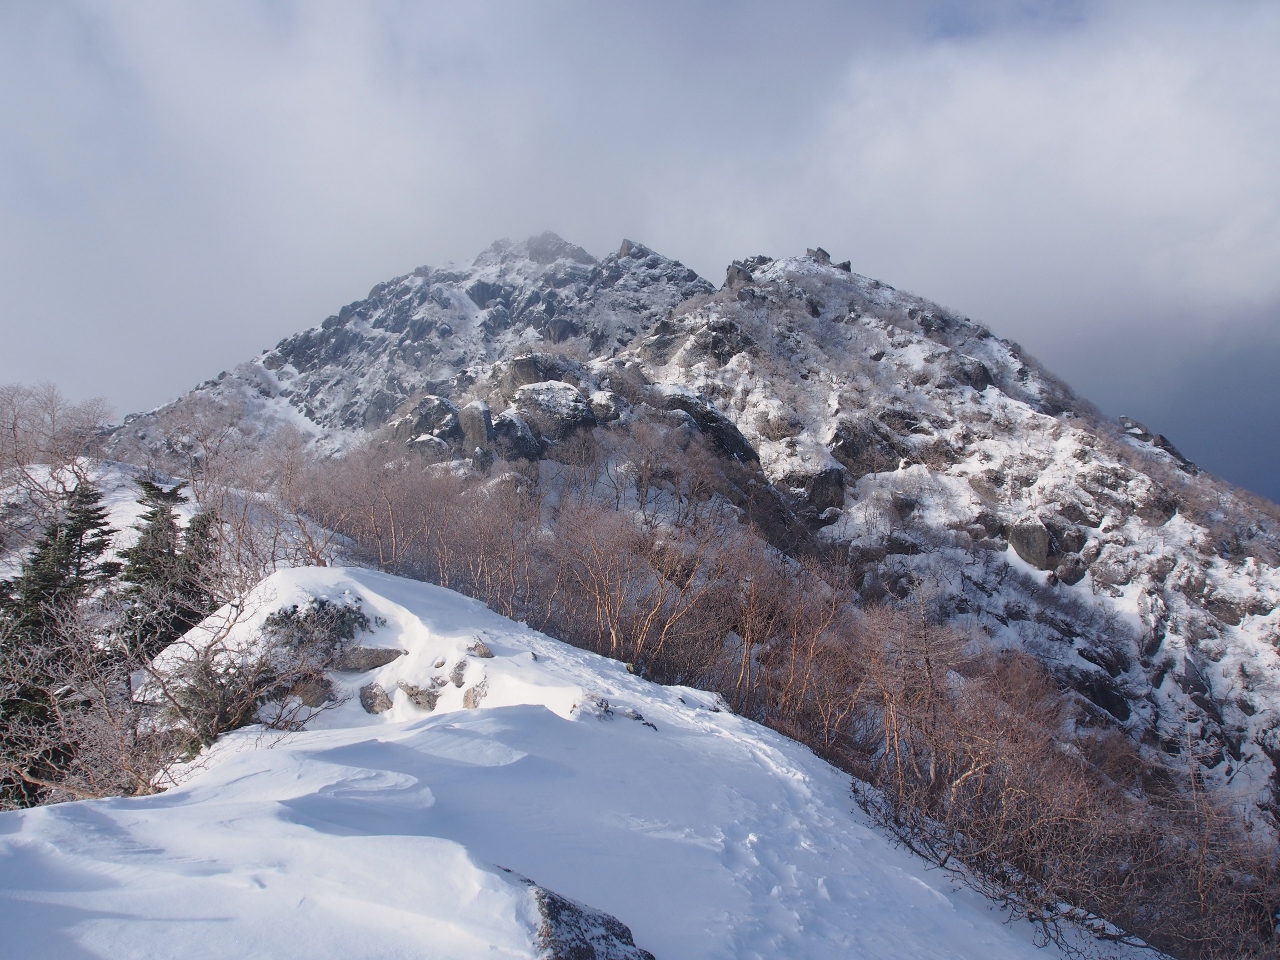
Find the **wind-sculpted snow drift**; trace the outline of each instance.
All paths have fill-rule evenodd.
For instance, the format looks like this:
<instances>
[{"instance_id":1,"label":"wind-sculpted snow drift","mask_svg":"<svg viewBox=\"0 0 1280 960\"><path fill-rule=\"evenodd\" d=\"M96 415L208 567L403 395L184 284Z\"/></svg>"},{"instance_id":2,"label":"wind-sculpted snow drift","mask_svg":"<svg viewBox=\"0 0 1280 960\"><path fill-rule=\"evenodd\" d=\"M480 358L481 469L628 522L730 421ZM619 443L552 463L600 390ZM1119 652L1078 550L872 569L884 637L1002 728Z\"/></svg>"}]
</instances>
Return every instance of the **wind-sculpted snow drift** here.
<instances>
[{"instance_id":1,"label":"wind-sculpted snow drift","mask_svg":"<svg viewBox=\"0 0 1280 960\"><path fill-rule=\"evenodd\" d=\"M706 439L722 455L761 472L787 521L779 525L848 552L868 600L925 589L946 620L1034 654L1078 697L1089 723L1123 730L1136 741L1199 766L1210 784L1276 810L1275 760L1280 759L1280 548L1276 510L1201 473L1167 439L1130 420L1110 424L1009 342L949 310L833 265L823 250L785 259L758 257L732 264L719 291L680 264L631 241L600 261L552 234L520 243L498 242L466 266L420 269L374 288L366 298L163 409L128 419L110 438L119 459L176 457L195 448L188 425L201 405L238 411L237 428L249 443L288 422L308 433L320 449L334 451L374 433L436 461L550 458L579 431L625 427L646 404Z\"/></svg>"},{"instance_id":2,"label":"wind-sculpted snow drift","mask_svg":"<svg viewBox=\"0 0 1280 960\"><path fill-rule=\"evenodd\" d=\"M248 645L269 613L316 597L360 606L377 626L356 638L361 648L391 651L381 667L333 675L341 705L317 717L308 731L284 737L251 727L221 739L181 786L153 797L79 802L0 814L0 911L5 955L30 958L123 957L489 958L494 956L638 960L648 951L659 958L1044 958L1027 923L1006 924L990 905L891 845L855 813L845 776L790 740L721 709L715 697L693 689L658 686L628 674L623 665L558 643L450 591L365 570L312 567L276 573L251 594L236 634ZM372 715L358 693L373 683L386 692L390 707ZM411 690L437 690L433 710L419 705Z\"/></svg>"}]
</instances>

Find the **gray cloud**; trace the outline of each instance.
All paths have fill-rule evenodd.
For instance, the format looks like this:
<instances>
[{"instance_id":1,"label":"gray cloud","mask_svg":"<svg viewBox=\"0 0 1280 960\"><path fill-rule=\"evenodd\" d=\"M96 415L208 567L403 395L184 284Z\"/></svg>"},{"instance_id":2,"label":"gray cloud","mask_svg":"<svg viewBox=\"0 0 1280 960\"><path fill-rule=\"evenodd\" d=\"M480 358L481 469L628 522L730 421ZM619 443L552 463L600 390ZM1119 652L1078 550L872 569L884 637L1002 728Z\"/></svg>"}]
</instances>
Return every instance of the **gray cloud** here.
<instances>
[{"instance_id":1,"label":"gray cloud","mask_svg":"<svg viewBox=\"0 0 1280 960\"><path fill-rule=\"evenodd\" d=\"M342 4L268 1L237 4L0 4L0 380L54 378L75 395L105 394L123 411L154 405L359 297L375 282L423 263L468 258L495 238L554 229L600 255L629 235L718 280L727 260L758 252L785 255L819 242L863 272L948 304L1019 340L1109 412L1139 415L1225 475L1280 498L1270 400L1260 384L1242 411L1240 371L1262 376L1260 357L1280 357L1280 15L1271 4L916 3L903 5L652 3Z\"/></svg>"}]
</instances>

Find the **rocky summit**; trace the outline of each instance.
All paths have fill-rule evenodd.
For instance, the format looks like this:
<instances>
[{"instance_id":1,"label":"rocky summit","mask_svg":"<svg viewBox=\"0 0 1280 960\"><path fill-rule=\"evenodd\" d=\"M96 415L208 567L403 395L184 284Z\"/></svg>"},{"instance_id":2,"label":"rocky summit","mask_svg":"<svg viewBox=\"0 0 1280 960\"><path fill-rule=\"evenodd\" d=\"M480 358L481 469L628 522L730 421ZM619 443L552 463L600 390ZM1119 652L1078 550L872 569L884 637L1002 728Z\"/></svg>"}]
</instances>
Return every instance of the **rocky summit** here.
<instances>
[{"instance_id":1,"label":"rocky summit","mask_svg":"<svg viewBox=\"0 0 1280 960\"><path fill-rule=\"evenodd\" d=\"M1280 511L1200 471L1166 438L1132 419L1108 420L1015 345L964 316L856 273L820 249L780 260L760 255L732 263L720 288L635 241L600 260L549 232L521 243L496 242L467 266L425 267L376 286L368 296L167 406L126 419L107 441L117 459L180 459L199 410L231 411L235 431L248 442L287 425L330 452L374 436L440 462L563 461L578 435L598 429L624 429L644 407L705 438L716 455L733 461L771 498L766 527L784 550L802 542L848 553L867 601L915 593L970 633L1032 652L1080 700L1087 723L1113 728L1201 770L1207 782L1275 814L1280 743Z\"/></svg>"}]
</instances>

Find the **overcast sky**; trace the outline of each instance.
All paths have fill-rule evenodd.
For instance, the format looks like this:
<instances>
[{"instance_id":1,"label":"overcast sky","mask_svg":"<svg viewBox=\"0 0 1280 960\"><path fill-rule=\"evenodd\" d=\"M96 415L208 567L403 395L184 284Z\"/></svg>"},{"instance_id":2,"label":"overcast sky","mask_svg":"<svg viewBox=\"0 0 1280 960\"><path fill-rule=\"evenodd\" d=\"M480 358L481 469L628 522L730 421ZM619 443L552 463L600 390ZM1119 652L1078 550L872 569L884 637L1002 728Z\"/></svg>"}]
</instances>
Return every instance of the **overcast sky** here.
<instances>
[{"instance_id":1,"label":"overcast sky","mask_svg":"<svg viewBox=\"0 0 1280 960\"><path fill-rule=\"evenodd\" d=\"M0 381L54 379L73 397L106 396L120 414L157 405L363 296L374 283L427 263L469 259L495 239L553 230L601 257L627 236L679 259L719 284L727 261L758 253L789 255L819 244L863 273L958 309L1022 344L1110 415L1135 415L1223 477L1280 500L1280 4L1243 2L705 3L696 2L352 3L280 0L207 4L0 1Z\"/></svg>"}]
</instances>

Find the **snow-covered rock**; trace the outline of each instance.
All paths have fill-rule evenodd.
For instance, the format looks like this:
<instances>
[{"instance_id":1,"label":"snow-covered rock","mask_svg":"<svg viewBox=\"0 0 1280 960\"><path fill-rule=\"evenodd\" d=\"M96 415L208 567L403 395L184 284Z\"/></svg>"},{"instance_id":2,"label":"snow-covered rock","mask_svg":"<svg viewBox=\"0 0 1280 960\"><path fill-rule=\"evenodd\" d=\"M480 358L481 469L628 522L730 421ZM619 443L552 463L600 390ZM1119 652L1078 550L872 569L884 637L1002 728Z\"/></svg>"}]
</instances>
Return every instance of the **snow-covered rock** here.
<instances>
[{"instance_id":1,"label":"snow-covered rock","mask_svg":"<svg viewBox=\"0 0 1280 960\"><path fill-rule=\"evenodd\" d=\"M846 777L799 745L722 709L715 696L683 687L662 688L629 674L623 665L568 647L441 588L358 569L311 568L277 573L246 601L253 614L236 626L246 643L271 611L315 597L360 605L379 626L358 638L363 647L405 652L360 674L334 673L332 682L352 699L317 717L311 730L282 737L254 727L225 737L192 767L184 784L154 797L69 803L0 815L0 910L6 955L29 957L305 957L311 960L386 957L589 957L638 960L646 949L659 958L1045 958L1028 923L1006 924L992 906L891 845L855 812ZM370 682L381 687L392 706L371 715L354 694ZM439 691L431 709L406 694L405 686Z\"/></svg>"}]
</instances>

